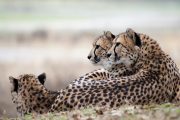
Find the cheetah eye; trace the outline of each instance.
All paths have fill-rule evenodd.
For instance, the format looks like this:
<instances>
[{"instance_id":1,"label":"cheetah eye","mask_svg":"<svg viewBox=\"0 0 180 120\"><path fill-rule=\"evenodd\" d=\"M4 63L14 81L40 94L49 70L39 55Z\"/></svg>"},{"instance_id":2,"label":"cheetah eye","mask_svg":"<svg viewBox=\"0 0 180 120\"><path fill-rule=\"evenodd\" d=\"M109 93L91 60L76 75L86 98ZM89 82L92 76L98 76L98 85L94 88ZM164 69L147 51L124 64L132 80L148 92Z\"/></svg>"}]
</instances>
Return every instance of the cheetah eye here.
<instances>
[{"instance_id":1,"label":"cheetah eye","mask_svg":"<svg viewBox=\"0 0 180 120\"><path fill-rule=\"evenodd\" d=\"M96 49L98 49L100 46L101 45L96 45Z\"/></svg>"},{"instance_id":2,"label":"cheetah eye","mask_svg":"<svg viewBox=\"0 0 180 120\"><path fill-rule=\"evenodd\" d=\"M116 46L119 46L120 45L119 41L117 44L116 42Z\"/></svg>"}]
</instances>

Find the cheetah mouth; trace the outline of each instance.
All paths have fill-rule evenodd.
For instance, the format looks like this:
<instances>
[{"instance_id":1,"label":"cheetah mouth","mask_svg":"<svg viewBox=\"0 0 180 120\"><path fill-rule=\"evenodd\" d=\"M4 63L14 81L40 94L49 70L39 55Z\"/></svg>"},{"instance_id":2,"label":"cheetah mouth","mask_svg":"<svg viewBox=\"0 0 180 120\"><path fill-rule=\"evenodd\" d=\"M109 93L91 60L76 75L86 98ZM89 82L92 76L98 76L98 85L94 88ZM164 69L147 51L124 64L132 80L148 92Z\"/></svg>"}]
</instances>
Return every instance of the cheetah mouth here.
<instances>
[{"instance_id":1,"label":"cheetah mouth","mask_svg":"<svg viewBox=\"0 0 180 120\"><path fill-rule=\"evenodd\" d=\"M97 56L93 57L94 58L89 60L94 64L96 64L100 62L102 60L98 57Z\"/></svg>"},{"instance_id":2,"label":"cheetah mouth","mask_svg":"<svg viewBox=\"0 0 180 120\"><path fill-rule=\"evenodd\" d=\"M92 63L94 64L98 64L100 61L93 60Z\"/></svg>"},{"instance_id":3,"label":"cheetah mouth","mask_svg":"<svg viewBox=\"0 0 180 120\"><path fill-rule=\"evenodd\" d=\"M94 63L96 64L100 62L100 58L96 57L94 59Z\"/></svg>"}]
</instances>

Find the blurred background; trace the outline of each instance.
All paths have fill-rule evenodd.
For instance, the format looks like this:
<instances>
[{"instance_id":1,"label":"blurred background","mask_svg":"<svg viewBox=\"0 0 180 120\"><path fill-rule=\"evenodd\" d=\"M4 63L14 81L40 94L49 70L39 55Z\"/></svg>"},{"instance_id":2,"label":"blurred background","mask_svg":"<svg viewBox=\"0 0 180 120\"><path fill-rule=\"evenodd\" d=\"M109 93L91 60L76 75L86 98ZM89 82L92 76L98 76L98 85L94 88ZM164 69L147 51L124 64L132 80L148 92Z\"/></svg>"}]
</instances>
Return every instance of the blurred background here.
<instances>
[{"instance_id":1,"label":"blurred background","mask_svg":"<svg viewBox=\"0 0 180 120\"><path fill-rule=\"evenodd\" d=\"M65 87L69 83L76 78L99 67L93 65L88 61L87 56L92 46L92 43L95 38L103 33L103 31L110 30L112 33L117 34L125 31L127 27L132 28L138 32L147 34L158 41L163 49L174 59L180 69L180 1L170 0L123 0L125 1L117 0L101 0L97 1L93 0L28 0L0 0L0 77L0 117L4 114L9 117L16 117L16 112L15 107L11 101L9 75L16 77L21 74L28 73L32 73L37 75L43 72L47 72L47 78L46 85L48 89L57 90Z\"/></svg>"}]
</instances>

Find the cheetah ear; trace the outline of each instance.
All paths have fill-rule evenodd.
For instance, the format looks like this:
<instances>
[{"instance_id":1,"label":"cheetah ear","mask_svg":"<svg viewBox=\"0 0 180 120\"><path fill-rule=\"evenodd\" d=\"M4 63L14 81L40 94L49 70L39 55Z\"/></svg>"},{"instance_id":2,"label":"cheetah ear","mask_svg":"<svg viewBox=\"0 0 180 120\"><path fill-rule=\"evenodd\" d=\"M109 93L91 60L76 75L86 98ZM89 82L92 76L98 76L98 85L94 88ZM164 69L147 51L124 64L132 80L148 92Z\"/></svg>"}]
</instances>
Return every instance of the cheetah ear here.
<instances>
[{"instance_id":1,"label":"cheetah ear","mask_svg":"<svg viewBox=\"0 0 180 120\"><path fill-rule=\"evenodd\" d=\"M139 36L136 32L133 32L135 31L130 28L127 28L126 31L128 37L133 40L136 46L141 47L141 40Z\"/></svg>"},{"instance_id":2,"label":"cheetah ear","mask_svg":"<svg viewBox=\"0 0 180 120\"><path fill-rule=\"evenodd\" d=\"M44 85L46 78L46 73L43 73L39 75L38 78L39 82L43 85Z\"/></svg>"},{"instance_id":3,"label":"cheetah ear","mask_svg":"<svg viewBox=\"0 0 180 120\"><path fill-rule=\"evenodd\" d=\"M104 34L108 39L113 40L115 37L116 36L109 31L104 31Z\"/></svg>"},{"instance_id":4,"label":"cheetah ear","mask_svg":"<svg viewBox=\"0 0 180 120\"><path fill-rule=\"evenodd\" d=\"M9 76L9 78L11 85L11 92L16 92L17 94L18 90L18 79L15 78L11 76Z\"/></svg>"}]
</instances>

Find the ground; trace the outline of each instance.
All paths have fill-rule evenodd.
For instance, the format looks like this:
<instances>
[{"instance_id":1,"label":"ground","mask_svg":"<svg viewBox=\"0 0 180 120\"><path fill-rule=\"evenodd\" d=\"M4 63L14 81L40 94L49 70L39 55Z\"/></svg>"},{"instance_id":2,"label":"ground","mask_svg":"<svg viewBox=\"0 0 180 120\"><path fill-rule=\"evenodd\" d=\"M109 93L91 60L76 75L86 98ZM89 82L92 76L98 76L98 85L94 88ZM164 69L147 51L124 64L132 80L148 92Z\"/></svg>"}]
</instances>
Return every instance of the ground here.
<instances>
[{"instance_id":1,"label":"ground","mask_svg":"<svg viewBox=\"0 0 180 120\"><path fill-rule=\"evenodd\" d=\"M135 106L137 107L131 106L124 106L116 110L101 108L87 108L79 110L72 111L70 112L63 112L56 114L51 114L51 113L43 115L27 115L25 116L25 120L37 119L44 120L87 120L120 120L118 119L125 120L168 120L179 120L180 118L180 104L173 104L168 103L160 105L142 106ZM5 114L1 119L4 120L8 120L11 118L7 118Z\"/></svg>"}]
</instances>

